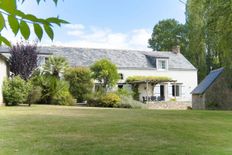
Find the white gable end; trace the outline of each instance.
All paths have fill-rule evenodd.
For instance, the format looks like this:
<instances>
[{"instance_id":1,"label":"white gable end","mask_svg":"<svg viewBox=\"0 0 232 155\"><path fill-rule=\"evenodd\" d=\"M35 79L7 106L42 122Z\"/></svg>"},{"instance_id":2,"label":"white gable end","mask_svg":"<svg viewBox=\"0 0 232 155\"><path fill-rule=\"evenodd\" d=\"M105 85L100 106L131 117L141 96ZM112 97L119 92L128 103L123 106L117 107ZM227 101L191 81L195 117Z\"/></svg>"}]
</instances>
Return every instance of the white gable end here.
<instances>
[{"instance_id":1,"label":"white gable end","mask_svg":"<svg viewBox=\"0 0 232 155\"><path fill-rule=\"evenodd\" d=\"M3 100L2 87L4 79L7 77L7 67L6 62L0 55L0 104L1 106L3 104Z\"/></svg>"}]
</instances>

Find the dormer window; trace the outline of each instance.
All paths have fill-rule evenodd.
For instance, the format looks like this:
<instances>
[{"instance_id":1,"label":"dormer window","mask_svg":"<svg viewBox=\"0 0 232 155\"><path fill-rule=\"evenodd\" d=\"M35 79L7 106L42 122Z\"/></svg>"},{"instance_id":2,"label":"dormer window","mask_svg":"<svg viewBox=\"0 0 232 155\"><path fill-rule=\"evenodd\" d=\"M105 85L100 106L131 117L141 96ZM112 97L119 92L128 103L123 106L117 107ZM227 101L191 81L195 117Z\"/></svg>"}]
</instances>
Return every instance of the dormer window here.
<instances>
[{"instance_id":1,"label":"dormer window","mask_svg":"<svg viewBox=\"0 0 232 155\"><path fill-rule=\"evenodd\" d=\"M158 59L157 62L157 69L160 70L167 70L168 68L168 60L166 59Z\"/></svg>"}]
</instances>

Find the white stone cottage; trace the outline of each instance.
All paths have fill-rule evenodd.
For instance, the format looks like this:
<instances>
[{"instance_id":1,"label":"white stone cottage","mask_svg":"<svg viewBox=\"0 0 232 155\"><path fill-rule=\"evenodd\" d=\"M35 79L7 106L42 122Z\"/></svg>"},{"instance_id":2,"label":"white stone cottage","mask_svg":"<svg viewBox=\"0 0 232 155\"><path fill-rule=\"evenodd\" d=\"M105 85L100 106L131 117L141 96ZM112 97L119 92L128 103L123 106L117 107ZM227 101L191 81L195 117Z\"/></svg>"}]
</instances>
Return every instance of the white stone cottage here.
<instances>
[{"instance_id":1,"label":"white stone cottage","mask_svg":"<svg viewBox=\"0 0 232 155\"><path fill-rule=\"evenodd\" d=\"M4 79L7 78L8 72L8 64L6 56L5 58L1 53L0 56L0 105L4 104L3 103L3 100L2 87Z\"/></svg>"},{"instance_id":2,"label":"white stone cottage","mask_svg":"<svg viewBox=\"0 0 232 155\"><path fill-rule=\"evenodd\" d=\"M50 53L57 56L62 56L66 58L69 62L71 66L81 66L88 67L98 60L105 58L108 59L116 65L121 78L118 84L119 89L124 86L127 78L131 76L163 76L171 78L175 82L164 82L157 85L153 89L152 85L148 85L149 89L148 88L149 92L146 91L147 84L145 83L139 85L139 98L141 102L146 95L158 97L166 101L168 101L175 98L175 100L180 101L192 101L191 92L197 85L197 69L180 53L178 49L173 51L164 51L160 52L156 51L148 51L126 50L100 49L82 48L60 47L42 47L40 50L41 53Z\"/></svg>"},{"instance_id":3,"label":"white stone cottage","mask_svg":"<svg viewBox=\"0 0 232 155\"><path fill-rule=\"evenodd\" d=\"M150 84L143 83L139 85L139 99L142 101L145 96L151 96L167 101L174 99L178 101L192 101L191 92L197 85L197 69L180 53L178 49L173 51L164 51L160 52L156 51L148 51L126 50L101 49L83 48L59 47L54 46L52 47L40 47L38 53L39 51L40 60L39 64L44 63L45 60L49 55L62 56L66 58L72 67L79 66L88 67L97 61L104 58L108 59L116 65L121 78L118 83L118 89L126 85L126 79L131 76L163 76L171 78L174 82L163 82L158 84L154 87ZM5 76L6 78L6 60L2 55L0 58L0 87ZM9 48L1 48L0 52L7 57L9 57ZM0 104L2 101L2 89L0 89Z\"/></svg>"}]
</instances>

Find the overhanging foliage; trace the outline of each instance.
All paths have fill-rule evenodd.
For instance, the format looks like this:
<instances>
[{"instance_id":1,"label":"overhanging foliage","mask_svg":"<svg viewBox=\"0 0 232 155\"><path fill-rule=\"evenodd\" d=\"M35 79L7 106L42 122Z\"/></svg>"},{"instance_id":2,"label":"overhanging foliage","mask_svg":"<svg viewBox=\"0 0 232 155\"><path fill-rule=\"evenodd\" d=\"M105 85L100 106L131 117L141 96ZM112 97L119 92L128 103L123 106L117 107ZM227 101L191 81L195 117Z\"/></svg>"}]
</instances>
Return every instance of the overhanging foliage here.
<instances>
[{"instance_id":1,"label":"overhanging foliage","mask_svg":"<svg viewBox=\"0 0 232 155\"><path fill-rule=\"evenodd\" d=\"M35 33L39 40L41 40L43 36L43 32L47 32L46 33L51 40L53 40L54 36L53 27L55 25L61 26L63 24L67 24L68 22L58 17L40 18L39 18L32 14L27 14L17 8L17 3L23 2L22 3L26 0L19 1L21 0L15 1L17 0L0 0L0 32L4 29L6 29L8 24L14 34L17 35L19 31L25 40L28 40L30 36L31 32L30 25L33 26L34 33ZM3 43L7 45L7 46L11 46L11 42L7 38L0 34L0 45ZM53 0L56 5L57 5L58 0ZM36 0L38 4L42 0Z\"/></svg>"},{"instance_id":2,"label":"overhanging foliage","mask_svg":"<svg viewBox=\"0 0 232 155\"><path fill-rule=\"evenodd\" d=\"M174 80L173 80L169 77L161 76L131 76L127 78L126 82L129 83L140 83L149 82L156 83L165 82L169 82L173 81L174 82Z\"/></svg>"}]
</instances>

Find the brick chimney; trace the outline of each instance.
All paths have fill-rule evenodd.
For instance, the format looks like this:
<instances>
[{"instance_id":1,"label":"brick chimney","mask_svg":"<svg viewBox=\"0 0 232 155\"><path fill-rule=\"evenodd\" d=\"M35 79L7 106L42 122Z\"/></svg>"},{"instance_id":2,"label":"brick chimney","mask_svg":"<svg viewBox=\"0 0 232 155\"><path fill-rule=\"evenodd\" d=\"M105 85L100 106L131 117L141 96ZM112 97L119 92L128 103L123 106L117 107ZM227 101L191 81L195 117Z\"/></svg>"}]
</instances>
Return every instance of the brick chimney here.
<instances>
[{"instance_id":1,"label":"brick chimney","mask_svg":"<svg viewBox=\"0 0 232 155\"><path fill-rule=\"evenodd\" d=\"M178 44L177 46L173 46L172 51L172 52L176 54L180 53L180 46Z\"/></svg>"}]
</instances>

